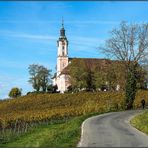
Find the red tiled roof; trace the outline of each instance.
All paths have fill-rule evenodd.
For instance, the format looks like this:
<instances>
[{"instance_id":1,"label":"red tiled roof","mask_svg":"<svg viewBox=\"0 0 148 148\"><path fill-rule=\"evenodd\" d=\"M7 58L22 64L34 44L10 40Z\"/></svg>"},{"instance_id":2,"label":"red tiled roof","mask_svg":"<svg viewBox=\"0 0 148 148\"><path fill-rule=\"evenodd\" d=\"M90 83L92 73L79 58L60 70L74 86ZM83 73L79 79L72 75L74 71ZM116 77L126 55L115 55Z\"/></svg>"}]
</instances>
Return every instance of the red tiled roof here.
<instances>
[{"instance_id":1,"label":"red tiled roof","mask_svg":"<svg viewBox=\"0 0 148 148\"><path fill-rule=\"evenodd\" d=\"M104 59L90 58L69 58L69 65L63 69L63 72L62 70L61 75L64 74L69 74L69 71L71 63L75 62L76 65L80 65L81 67L80 63L81 65L81 61L83 61L86 65L87 67L91 69L92 68L95 66L98 66L102 68L108 67L111 63L117 63L115 64L120 63L121 63L121 61L115 60Z\"/></svg>"}]
</instances>

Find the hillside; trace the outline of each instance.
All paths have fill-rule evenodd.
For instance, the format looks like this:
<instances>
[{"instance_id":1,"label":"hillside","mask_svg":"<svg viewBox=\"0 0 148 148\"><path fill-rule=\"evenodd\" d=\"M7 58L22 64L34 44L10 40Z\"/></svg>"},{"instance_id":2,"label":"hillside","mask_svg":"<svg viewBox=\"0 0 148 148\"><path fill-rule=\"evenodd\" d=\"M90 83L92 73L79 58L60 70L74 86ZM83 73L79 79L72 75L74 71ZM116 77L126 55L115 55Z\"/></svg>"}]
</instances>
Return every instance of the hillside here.
<instances>
[{"instance_id":1,"label":"hillside","mask_svg":"<svg viewBox=\"0 0 148 148\"><path fill-rule=\"evenodd\" d=\"M32 127L43 124L63 123L74 117L82 116L86 116L91 113L102 113L110 111L124 110L124 94L120 92L98 92L94 93L88 92L82 92L78 93L70 94L71 93L63 94L31 94L14 99L5 100L0 102L0 129L1 134L0 138L2 143L6 143L11 140L11 136L20 135L30 130L30 127ZM140 107L141 98L145 98L146 102L148 102L148 91L142 90L143 91L138 91L134 105L134 108Z\"/></svg>"}]
</instances>

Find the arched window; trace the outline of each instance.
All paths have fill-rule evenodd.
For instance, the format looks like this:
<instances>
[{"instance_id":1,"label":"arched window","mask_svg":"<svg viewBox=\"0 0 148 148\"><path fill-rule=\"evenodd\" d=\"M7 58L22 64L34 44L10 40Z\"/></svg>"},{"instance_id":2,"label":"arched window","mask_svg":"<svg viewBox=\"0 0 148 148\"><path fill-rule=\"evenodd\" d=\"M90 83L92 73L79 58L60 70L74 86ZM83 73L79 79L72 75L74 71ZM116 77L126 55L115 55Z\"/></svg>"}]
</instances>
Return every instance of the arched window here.
<instances>
[{"instance_id":1,"label":"arched window","mask_svg":"<svg viewBox=\"0 0 148 148\"><path fill-rule=\"evenodd\" d=\"M62 50L62 54L64 57L64 50Z\"/></svg>"},{"instance_id":2,"label":"arched window","mask_svg":"<svg viewBox=\"0 0 148 148\"><path fill-rule=\"evenodd\" d=\"M64 57L64 46L62 46L62 54Z\"/></svg>"}]
</instances>

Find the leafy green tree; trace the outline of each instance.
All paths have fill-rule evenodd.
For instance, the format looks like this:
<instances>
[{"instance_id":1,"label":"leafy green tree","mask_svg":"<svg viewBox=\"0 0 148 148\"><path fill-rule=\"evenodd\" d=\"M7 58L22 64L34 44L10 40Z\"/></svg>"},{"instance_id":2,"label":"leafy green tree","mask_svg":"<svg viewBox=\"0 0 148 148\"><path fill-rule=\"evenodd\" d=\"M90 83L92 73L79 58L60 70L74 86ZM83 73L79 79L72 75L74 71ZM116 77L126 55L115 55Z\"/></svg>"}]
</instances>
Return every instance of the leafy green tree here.
<instances>
[{"instance_id":1,"label":"leafy green tree","mask_svg":"<svg viewBox=\"0 0 148 148\"><path fill-rule=\"evenodd\" d=\"M53 92L53 85L51 84L47 86L47 91L51 93Z\"/></svg>"},{"instance_id":2,"label":"leafy green tree","mask_svg":"<svg viewBox=\"0 0 148 148\"><path fill-rule=\"evenodd\" d=\"M133 108L133 102L135 98L136 92L136 80L134 72L129 71L128 73L126 87L126 104L127 102L126 106L127 104L127 109L129 109Z\"/></svg>"},{"instance_id":3,"label":"leafy green tree","mask_svg":"<svg viewBox=\"0 0 148 148\"><path fill-rule=\"evenodd\" d=\"M37 92L41 90L44 92L46 92L47 88L47 87L49 84L51 80L51 70L49 70L43 66L41 65L34 64L30 65L28 69L29 69L29 73L31 76L29 79L29 81L32 85L33 87Z\"/></svg>"},{"instance_id":4,"label":"leafy green tree","mask_svg":"<svg viewBox=\"0 0 148 148\"><path fill-rule=\"evenodd\" d=\"M86 77L87 90L89 91L96 90L95 84L95 80L94 71L90 69L88 69Z\"/></svg>"},{"instance_id":5,"label":"leafy green tree","mask_svg":"<svg viewBox=\"0 0 148 148\"><path fill-rule=\"evenodd\" d=\"M22 89L20 89L16 87L14 88L12 88L9 93L9 97L14 98L19 97L17 96L21 96L22 92Z\"/></svg>"},{"instance_id":6,"label":"leafy green tree","mask_svg":"<svg viewBox=\"0 0 148 148\"><path fill-rule=\"evenodd\" d=\"M38 76L39 82L40 87L41 87L43 92L46 92L47 87L50 82L49 76L50 77L51 76L50 72L52 71L50 70L49 70L43 66L39 66Z\"/></svg>"},{"instance_id":7,"label":"leafy green tree","mask_svg":"<svg viewBox=\"0 0 148 148\"><path fill-rule=\"evenodd\" d=\"M53 93L56 93L58 89L58 87L59 86L55 85L53 87Z\"/></svg>"},{"instance_id":8,"label":"leafy green tree","mask_svg":"<svg viewBox=\"0 0 148 148\"><path fill-rule=\"evenodd\" d=\"M33 64L28 67L30 76L31 76L29 79L29 83L31 83L33 88L38 92L40 89L40 80L38 76L39 70L39 65L35 64Z\"/></svg>"},{"instance_id":9,"label":"leafy green tree","mask_svg":"<svg viewBox=\"0 0 148 148\"><path fill-rule=\"evenodd\" d=\"M144 89L145 88L145 84L147 76L147 72L145 68L144 70L144 67L138 66L136 70L136 76L137 82L136 87L139 89Z\"/></svg>"},{"instance_id":10,"label":"leafy green tree","mask_svg":"<svg viewBox=\"0 0 148 148\"><path fill-rule=\"evenodd\" d=\"M73 90L71 85L70 84L67 88L68 93L69 92L73 92L71 91Z\"/></svg>"},{"instance_id":11,"label":"leafy green tree","mask_svg":"<svg viewBox=\"0 0 148 148\"><path fill-rule=\"evenodd\" d=\"M105 84L106 80L106 73L105 73L102 71L97 69L97 70L94 71L94 82L95 88L96 90L100 89L101 91L102 86Z\"/></svg>"},{"instance_id":12,"label":"leafy green tree","mask_svg":"<svg viewBox=\"0 0 148 148\"><path fill-rule=\"evenodd\" d=\"M47 91L51 93L56 93L58 88L57 85L53 85L51 84L47 86Z\"/></svg>"},{"instance_id":13,"label":"leafy green tree","mask_svg":"<svg viewBox=\"0 0 148 148\"><path fill-rule=\"evenodd\" d=\"M82 66L81 67L75 63L75 60L70 66L70 82L73 90L78 91L82 89L83 88L87 89L85 88L87 88L87 76L88 74L85 68L85 64L84 61L80 60L80 63L78 63Z\"/></svg>"},{"instance_id":14,"label":"leafy green tree","mask_svg":"<svg viewBox=\"0 0 148 148\"><path fill-rule=\"evenodd\" d=\"M105 77L107 77L108 87L109 90L115 90L116 88L117 83L116 74L114 67L111 66L108 70L107 72L107 76Z\"/></svg>"}]
</instances>

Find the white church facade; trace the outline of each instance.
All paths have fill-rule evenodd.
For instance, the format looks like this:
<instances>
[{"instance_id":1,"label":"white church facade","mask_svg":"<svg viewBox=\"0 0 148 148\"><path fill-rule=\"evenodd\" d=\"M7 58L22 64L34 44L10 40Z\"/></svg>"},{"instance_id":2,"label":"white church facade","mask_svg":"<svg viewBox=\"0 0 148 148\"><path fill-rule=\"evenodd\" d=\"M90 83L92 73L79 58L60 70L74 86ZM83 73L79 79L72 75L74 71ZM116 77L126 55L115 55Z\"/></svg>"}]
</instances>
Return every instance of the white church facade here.
<instances>
[{"instance_id":1,"label":"white church facade","mask_svg":"<svg viewBox=\"0 0 148 148\"><path fill-rule=\"evenodd\" d=\"M70 85L68 81L68 78L69 76L65 74L62 74L62 71L65 70L63 69L67 67L69 63L68 50L68 41L65 34L65 31L63 23L62 22L62 27L60 31L60 36L57 42L57 46L58 50L57 55L57 68L56 66L57 70L56 68L57 71L55 76L53 80L53 85L57 85L58 89L58 91L60 91L62 93L66 91L68 86Z\"/></svg>"}]
</instances>

